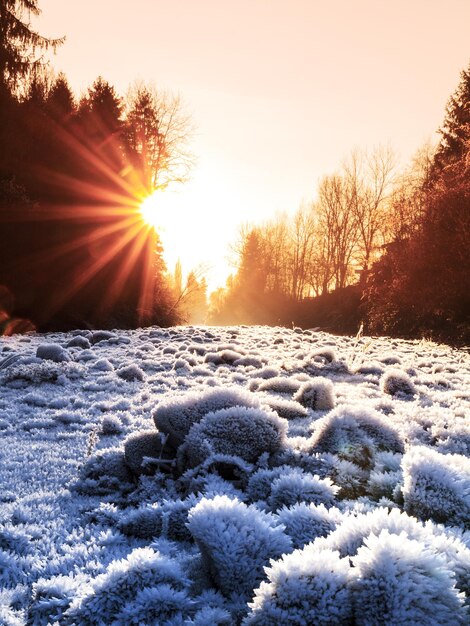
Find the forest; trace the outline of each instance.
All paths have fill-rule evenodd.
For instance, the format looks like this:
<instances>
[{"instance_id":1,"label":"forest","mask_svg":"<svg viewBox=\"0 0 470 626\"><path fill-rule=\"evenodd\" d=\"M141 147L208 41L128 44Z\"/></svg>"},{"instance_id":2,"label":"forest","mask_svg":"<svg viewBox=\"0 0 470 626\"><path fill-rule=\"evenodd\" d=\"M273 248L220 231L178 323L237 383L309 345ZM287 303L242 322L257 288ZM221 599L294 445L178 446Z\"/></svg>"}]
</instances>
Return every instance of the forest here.
<instances>
[{"instance_id":1,"label":"forest","mask_svg":"<svg viewBox=\"0 0 470 626\"><path fill-rule=\"evenodd\" d=\"M325 175L312 195L295 213L278 214L266 223L242 225L231 251L234 270L224 287L207 296L206 278L194 269L183 279L181 266L166 268L159 233L145 224L139 211L140 202L154 190L188 181L194 161L190 146L193 124L180 97L143 82L133 84L122 97L104 77L97 77L85 93L77 98L63 73L55 75L38 52L62 45L63 40L44 38L31 29L26 15L40 12L36 2L1 0L0 45L0 322L4 335L31 330L65 330L79 327L128 328L152 324L167 326L177 323L252 324L317 327L333 332L355 334L360 326L368 333L407 337L425 337L467 344L470 338L470 281L467 262L470 239L470 66L462 71L459 84L448 102L437 145L423 145L407 168L401 168L391 146L352 150L335 172Z\"/></svg>"},{"instance_id":2,"label":"forest","mask_svg":"<svg viewBox=\"0 0 470 626\"><path fill-rule=\"evenodd\" d=\"M320 181L315 200L300 207L292 217L282 214L263 224L243 226L233 250L234 262L238 268L225 287L212 295L212 319L219 323L259 323L319 327L334 332L354 334L361 324L368 334L409 337L423 337L468 342L470 335L470 284L469 261L470 233L470 65L461 75L460 84L449 100L437 147L427 144L419 149L409 166L400 171L393 150L388 146L380 146L372 150L354 150L335 173L326 176Z\"/></svg>"}]
</instances>

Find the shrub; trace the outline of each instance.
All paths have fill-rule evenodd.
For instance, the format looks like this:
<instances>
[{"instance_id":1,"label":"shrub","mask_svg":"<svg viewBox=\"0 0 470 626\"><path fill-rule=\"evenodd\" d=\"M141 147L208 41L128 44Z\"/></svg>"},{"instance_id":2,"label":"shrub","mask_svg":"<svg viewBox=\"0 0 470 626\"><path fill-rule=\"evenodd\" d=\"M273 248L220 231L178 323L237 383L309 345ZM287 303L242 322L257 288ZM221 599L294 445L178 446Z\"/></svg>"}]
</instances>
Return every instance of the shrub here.
<instances>
[{"instance_id":1,"label":"shrub","mask_svg":"<svg viewBox=\"0 0 470 626\"><path fill-rule=\"evenodd\" d=\"M304 502L300 502L290 507L284 507L278 511L277 515L281 524L285 526L285 533L291 537L294 548L301 548L318 537L322 537L326 536L335 529L342 519L342 513L336 508L327 508L322 504L317 505L312 503L308 504Z\"/></svg>"},{"instance_id":2,"label":"shrub","mask_svg":"<svg viewBox=\"0 0 470 626\"><path fill-rule=\"evenodd\" d=\"M404 478L403 494L405 509L408 513L422 519L432 519L438 522L460 525L470 529L470 459L456 454L441 454L429 448L417 446L410 449L404 457L402 463Z\"/></svg>"},{"instance_id":3,"label":"shrub","mask_svg":"<svg viewBox=\"0 0 470 626\"><path fill-rule=\"evenodd\" d=\"M130 487L131 475L126 464L123 451L116 448L102 449L89 457L85 464L81 467L78 480L75 487L81 493L93 495L105 495L121 489L125 489Z\"/></svg>"},{"instance_id":4,"label":"shrub","mask_svg":"<svg viewBox=\"0 0 470 626\"><path fill-rule=\"evenodd\" d=\"M103 358L95 361L91 364L91 368L98 371L105 372L109 372L114 371L114 367L113 364L107 359Z\"/></svg>"},{"instance_id":5,"label":"shrub","mask_svg":"<svg viewBox=\"0 0 470 626\"><path fill-rule=\"evenodd\" d=\"M314 543L316 550L338 550L342 557L355 556L369 534L380 535L382 530L386 530L391 534L399 536L403 535L413 540L419 541L423 548L428 548L433 552L446 558L446 567L455 574L458 589L467 594L467 600L470 604L470 549L463 543L469 539L458 535L446 533L442 526L438 526L429 521L424 524L397 509L390 509L380 507L371 512L359 514L353 517L349 516L332 532L325 538L317 538Z\"/></svg>"},{"instance_id":6,"label":"shrub","mask_svg":"<svg viewBox=\"0 0 470 626\"><path fill-rule=\"evenodd\" d=\"M338 499L355 499L366 494L367 482L370 476L370 471L361 467L355 463L344 459L332 454L325 453L322 458L327 467L327 474L339 488L337 495Z\"/></svg>"},{"instance_id":7,"label":"shrub","mask_svg":"<svg viewBox=\"0 0 470 626\"><path fill-rule=\"evenodd\" d=\"M135 364L131 364L120 368L116 372L117 376L118 376L124 380L131 382L134 381L144 381L145 375L141 368Z\"/></svg>"},{"instance_id":8,"label":"shrub","mask_svg":"<svg viewBox=\"0 0 470 626\"><path fill-rule=\"evenodd\" d=\"M328 348L324 347L326 348L321 348L313 352L310 356L313 360L320 358L324 359L327 363L331 363L337 360L335 352L332 348Z\"/></svg>"},{"instance_id":9,"label":"shrub","mask_svg":"<svg viewBox=\"0 0 470 626\"><path fill-rule=\"evenodd\" d=\"M194 467L205 461L208 457L214 454L225 454L239 457L250 463L255 463L264 452L272 453L279 449L285 442L287 430L287 422L273 413L258 409L237 406L207 414L200 422L193 425L185 441L185 448L189 464Z\"/></svg>"},{"instance_id":10,"label":"shrub","mask_svg":"<svg viewBox=\"0 0 470 626\"><path fill-rule=\"evenodd\" d=\"M260 511L255 507L246 505L236 499L232 500L225 496L217 496L211 500L204 498L189 512L188 526L201 551L204 560L213 581L224 595L238 594L248 599L251 595L253 588L264 576L264 566L268 564L269 560L291 550L291 541L272 515Z\"/></svg>"},{"instance_id":11,"label":"shrub","mask_svg":"<svg viewBox=\"0 0 470 626\"><path fill-rule=\"evenodd\" d=\"M182 396L165 400L159 404L153 414L154 419L157 429L168 435L169 441L175 448L181 445L193 424L198 422L208 413L234 406L259 407L260 403L255 395L241 389L221 387L202 392L191 392Z\"/></svg>"},{"instance_id":12,"label":"shrub","mask_svg":"<svg viewBox=\"0 0 470 626\"><path fill-rule=\"evenodd\" d=\"M202 607L194 616L194 618L186 623L189 626L233 626L233 621L229 612L221 607Z\"/></svg>"},{"instance_id":13,"label":"shrub","mask_svg":"<svg viewBox=\"0 0 470 626\"><path fill-rule=\"evenodd\" d=\"M149 548L137 548L130 553L127 558L111 562L105 572L91 581L89 587L85 588L83 595L76 597L66 614L71 624L78 623L82 626L101 626L104 616L109 624L113 623L131 603L135 601L136 597L143 589L163 586L162 594L168 591L169 585L175 591L184 591L188 584L177 562ZM146 604L144 598L140 597L141 605L135 607L135 613L139 610L144 612ZM169 591L168 598L172 595Z\"/></svg>"},{"instance_id":14,"label":"shrub","mask_svg":"<svg viewBox=\"0 0 470 626\"><path fill-rule=\"evenodd\" d=\"M67 343L67 347L77 347L83 349L89 349L91 346L89 339L83 336L79 335L78 335L74 337Z\"/></svg>"},{"instance_id":15,"label":"shrub","mask_svg":"<svg viewBox=\"0 0 470 626\"><path fill-rule=\"evenodd\" d=\"M287 473L283 473L277 478L273 480L270 494L267 500L268 504L272 510L276 510L284 506L291 506L297 503L301 502L317 504L323 504L326 506L332 506L335 501L335 495L338 490L328 478L322 479L318 476L306 473L299 469L292 469Z\"/></svg>"},{"instance_id":16,"label":"shrub","mask_svg":"<svg viewBox=\"0 0 470 626\"><path fill-rule=\"evenodd\" d=\"M388 369L383 375L380 382L382 391L390 395L407 396L411 396L416 393L416 389L409 376L405 372L398 369Z\"/></svg>"},{"instance_id":17,"label":"shrub","mask_svg":"<svg viewBox=\"0 0 470 626\"><path fill-rule=\"evenodd\" d=\"M403 453L404 447L398 432L384 421L378 412L366 408L351 406L337 408L331 413L313 424L313 433L310 444L312 450L316 452L328 452L341 458L355 463L361 467L372 468L375 450L385 450L393 452Z\"/></svg>"},{"instance_id":18,"label":"shrub","mask_svg":"<svg viewBox=\"0 0 470 626\"><path fill-rule=\"evenodd\" d=\"M300 381L285 377L275 377L267 379L261 382L258 387L258 391L271 391L281 393L289 394L291 395L297 392L301 385Z\"/></svg>"},{"instance_id":19,"label":"shrub","mask_svg":"<svg viewBox=\"0 0 470 626\"><path fill-rule=\"evenodd\" d=\"M308 414L306 409L298 402L277 397L269 397L264 400L264 402L267 406L278 414L279 416L288 420L307 417Z\"/></svg>"},{"instance_id":20,"label":"shrub","mask_svg":"<svg viewBox=\"0 0 470 626\"><path fill-rule=\"evenodd\" d=\"M28 609L28 618L27 623L32 626L48 626L53 622L58 622L63 619L66 611L69 607L76 592L77 583L72 577L64 576L59 576L49 579L41 579L33 584L31 602Z\"/></svg>"},{"instance_id":21,"label":"shrub","mask_svg":"<svg viewBox=\"0 0 470 626\"><path fill-rule=\"evenodd\" d=\"M91 341L92 344L96 344L102 341L109 340L117 339L117 335L110 331L101 330L97 331L92 332Z\"/></svg>"},{"instance_id":22,"label":"shrub","mask_svg":"<svg viewBox=\"0 0 470 626\"><path fill-rule=\"evenodd\" d=\"M178 590L168 584L160 584L154 587L147 587L138 591L134 598L130 599L116 616L113 622L113 626L138 626L154 624L173 626L182 625L190 613L194 603L188 596L186 590Z\"/></svg>"},{"instance_id":23,"label":"shrub","mask_svg":"<svg viewBox=\"0 0 470 626\"><path fill-rule=\"evenodd\" d=\"M194 483L193 479L195 476L198 483L198 477L204 479L209 475L223 479L225 486L230 489L232 485L237 488L244 488L249 480L249 476L253 473L253 465L248 463L238 456L223 454L211 454L203 463L198 466L196 470L189 470L180 478L181 484ZM193 487L189 487L193 490Z\"/></svg>"},{"instance_id":24,"label":"shrub","mask_svg":"<svg viewBox=\"0 0 470 626\"><path fill-rule=\"evenodd\" d=\"M101 425L101 433L106 436L110 436L115 435L122 433L123 429L123 425L121 419L116 416L108 415L103 418Z\"/></svg>"},{"instance_id":25,"label":"shrub","mask_svg":"<svg viewBox=\"0 0 470 626\"><path fill-rule=\"evenodd\" d=\"M126 462L133 474L138 475L143 473L152 474L157 468L161 471L170 471L176 452L166 441L164 436L154 430L144 430L133 433L127 437L124 443L124 452Z\"/></svg>"},{"instance_id":26,"label":"shrub","mask_svg":"<svg viewBox=\"0 0 470 626\"><path fill-rule=\"evenodd\" d=\"M316 377L308 381L303 383L297 392L293 395L293 400L298 402L304 406L316 410L327 411L333 409L335 405L334 390L331 380L320 377Z\"/></svg>"},{"instance_id":27,"label":"shrub","mask_svg":"<svg viewBox=\"0 0 470 626\"><path fill-rule=\"evenodd\" d=\"M253 601L249 604L251 611L243 622L243 626L277 626L281 624L288 624L294 626L303 626L310 624L317 626L348 625L352 624L352 597L348 586L350 571L349 560L340 558L337 552L323 551L320 559L310 544L301 550L296 550L291 554L285 555L266 569L268 582L263 582L255 592Z\"/></svg>"},{"instance_id":28,"label":"shrub","mask_svg":"<svg viewBox=\"0 0 470 626\"><path fill-rule=\"evenodd\" d=\"M121 532L127 535L143 539L150 539L154 537L160 536L162 528L162 513L160 504L146 504L125 513L120 519L118 523L118 527Z\"/></svg>"},{"instance_id":29,"label":"shrub","mask_svg":"<svg viewBox=\"0 0 470 626\"><path fill-rule=\"evenodd\" d=\"M253 473L249 478L246 490L247 495L251 501L256 502L262 500L267 500L271 492L271 488L273 481L283 475L287 471L292 470L291 466L286 465L282 465L271 469L262 468Z\"/></svg>"},{"instance_id":30,"label":"shrub","mask_svg":"<svg viewBox=\"0 0 470 626\"><path fill-rule=\"evenodd\" d=\"M393 500L397 497L397 490L402 482L403 476L401 471L389 472L382 472L373 470L370 474L367 486L367 492L370 496L372 498L377 501L384 497Z\"/></svg>"},{"instance_id":31,"label":"shrub","mask_svg":"<svg viewBox=\"0 0 470 626\"><path fill-rule=\"evenodd\" d=\"M59 365L58 365L46 361L37 363L21 363L17 365L10 366L3 375L3 380L7 383L19 384L23 386L28 383L36 384L49 383L56 383L59 377L64 372Z\"/></svg>"},{"instance_id":32,"label":"shrub","mask_svg":"<svg viewBox=\"0 0 470 626\"><path fill-rule=\"evenodd\" d=\"M36 357L45 360L50 360L58 363L61 362L67 362L72 360L70 355L66 349L61 346L57 344L42 344L38 346L36 353Z\"/></svg>"},{"instance_id":33,"label":"shrub","mask_svg":"<svg viewBox=\"0 0 470 626\"><path fill-rule=\"evenodd\" d=\"M388 624L399 626L413 626L417 624L435 624L451 626L468 623L463 607L463 595L457 591L453 574L448 570L444 559L417 541L408 538L404 533L397 535L384 530L378 536L373 534L369 536L352 560L354 573L353 596L355 611L355 625L360 626L376 626Z\"/></svg>"}]
</instances>

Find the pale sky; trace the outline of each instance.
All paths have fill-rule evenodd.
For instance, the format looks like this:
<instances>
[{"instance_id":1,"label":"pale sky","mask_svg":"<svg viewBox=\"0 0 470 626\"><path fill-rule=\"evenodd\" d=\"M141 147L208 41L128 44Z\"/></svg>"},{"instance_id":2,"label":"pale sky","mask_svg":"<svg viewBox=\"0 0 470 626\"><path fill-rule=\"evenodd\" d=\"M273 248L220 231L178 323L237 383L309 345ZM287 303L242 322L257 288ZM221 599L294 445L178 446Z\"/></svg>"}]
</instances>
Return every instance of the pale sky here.
<instances>
[{"instance_id":1,"label":"pale sky","mask_svg":"<svg viewBox=\"0 0 470 626\"><path fill-rule=\"evenodd\" d=\"M140 79L155 83L157 87L180 93L197 129L192 146L198 160L191 182L169 200L162 237L170 270L179 255L186 271L199 262L210 265L209 286L223 285L229 270L225 259L240 222L265 220L279 211L295 212L302 200L313 199L319 178L334 171L354 147L367 148L390 142L404 164L426 140L436 141L447 100L458 84L459 74L470 62L470 0L132 0L39 0L43 15L33 23L45 36L66 36L67 40L52 59L54 69L64 71L77 94L85 90L101 74L122 96L133 81Z\"/></svg>"}]
</instances>

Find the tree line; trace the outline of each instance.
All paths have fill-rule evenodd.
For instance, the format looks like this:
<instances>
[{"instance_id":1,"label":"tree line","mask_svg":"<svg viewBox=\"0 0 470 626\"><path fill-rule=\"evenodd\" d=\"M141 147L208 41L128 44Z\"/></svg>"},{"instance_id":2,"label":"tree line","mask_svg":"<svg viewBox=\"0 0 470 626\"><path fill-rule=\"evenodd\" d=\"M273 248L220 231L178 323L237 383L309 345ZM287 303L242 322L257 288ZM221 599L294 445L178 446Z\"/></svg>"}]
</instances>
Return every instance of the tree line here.
<instances>
[{"instance_id":1,"label":"tree line","mask_svg":"<svg viewBox=\"0 0 470 626\"><path fill-rule=\"evenodd\" d=\"M356 332L361 322L367 332L411 337L422 336L468 341L470 337L470 283L469 260L470 238L470 66L460 74L461 80L447 107L438 145L421 147L405 171L398 171L395 156L390 147L379 147L370 151L353 151L336 172L323 178L319 183L315 201L303 204L293 216L281 215L263 224L243 226L232 250L236 272L229 278L226 287L211 295L211 320L215 323L258 323L319 326L338 332Z\"/></svg>"},{"instance_id":2,"label":"tree line","mask_svg":"<svg viewBox=\"0 0 470 626\"><path fill-rule=\"evenodd\" d=\"M191 133L191 122L179 97L144 83L135 83L123 98L104 77L98 77L83 95L77 99L64 74L54 75L42 61L41 53L62 44L62 39L48 39L34 32L29 24L29 15L39 13L38 2L31 0L0 0L0 286L0 307L3 323L18 329L20 322L12 322L12 313L41 329L75 327L79 325L110 326L134 326L147 323L173 323L179 319L162 255L162 245L157 233L145 225L139 212L139 202L155 189L164 190L171 184L185 182L193 162L188 143Z\"/></svg>"}]
</instances>

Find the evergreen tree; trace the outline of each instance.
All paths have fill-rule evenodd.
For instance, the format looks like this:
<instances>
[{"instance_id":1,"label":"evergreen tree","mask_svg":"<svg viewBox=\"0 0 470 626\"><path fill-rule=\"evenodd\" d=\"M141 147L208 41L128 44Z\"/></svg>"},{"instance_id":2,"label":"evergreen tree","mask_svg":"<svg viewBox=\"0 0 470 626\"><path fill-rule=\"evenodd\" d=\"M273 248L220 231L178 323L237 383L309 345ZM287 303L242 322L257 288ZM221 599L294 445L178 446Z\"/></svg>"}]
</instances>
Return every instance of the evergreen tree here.
<instances>
[{"instance_id":1,"label":"evergreen tree","mask_svg":"<svg viewBox=\"0 0 470 626\"><path fill-rule=\"evenodd\" d=\"M468 145L470 138L470 63L468 69L461 71L461 80L455 92L449 100L446 109L446 116L440 132L442 138L437 150L435 157L435 164L439 170L448 165L461 159L468 153Z\"/></svg>"},{"instance_id":2,"label":"evergreen tree","mask_svg":"<svg viewBox=\"0 0 470 626\"><path fill-rule=\"evenodd\" d=\"M110 136L120 132L122 125L121 117L122 113L122 104L121 99L116 93L114 87L100 76L99 76L88 90L88 95L81 100L80 105L80 115L87 125L87 130L102 141L106 141Z\"/></svg>"},{"instance_id":3,"label":"evergreen tree","mask_svg":"<svg viewBox=\"0 0 470 626\"><path fill-rule=\"evenodd\" d=\"M64 39L52 39L44 37L31 29L29 25L29 19L31 15L39 15L38 0L0 0L0 91L14 91L18 86L19 81L29 75L32 71L42 65L42 59L36 55L38 50L54 49L64 41Z\"/></svg>"},{"instance_id":4,"label":"evergreen tree","mask_svg":"<svg viewBox=\"0 0 470 626\"><path fill-rule=\"evenodd\" d=\"M54 82L47 96L47 110L50 116L59 121L70 116L75 111L76 107L74 96L71 90L65 75L61 72Z\"/></svg>"}]
</instances>

